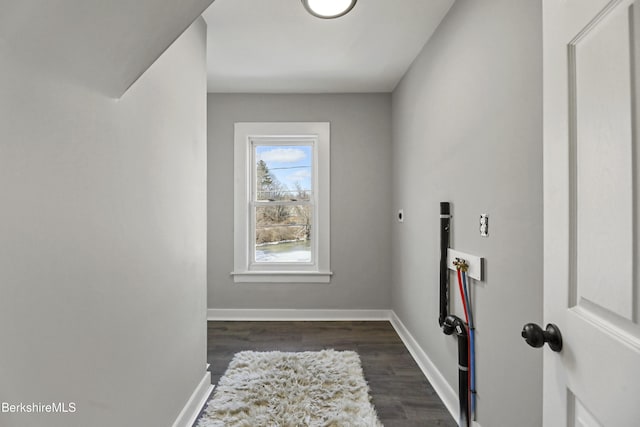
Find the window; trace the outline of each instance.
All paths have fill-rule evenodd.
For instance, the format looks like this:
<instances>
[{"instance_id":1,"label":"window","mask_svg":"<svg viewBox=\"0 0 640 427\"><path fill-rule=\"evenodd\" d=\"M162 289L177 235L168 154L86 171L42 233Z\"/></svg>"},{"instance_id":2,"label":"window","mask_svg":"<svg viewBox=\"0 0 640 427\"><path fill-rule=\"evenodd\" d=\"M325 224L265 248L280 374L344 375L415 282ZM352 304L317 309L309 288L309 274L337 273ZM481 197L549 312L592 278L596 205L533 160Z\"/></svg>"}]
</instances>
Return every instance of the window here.
<instances>
[{"instance_id":1,"label":"window","mask_svg":"<svg viewBox=\"0 0 640 427\"><path fill-rule=\"evenodd\" d=\"M329 190L330 128L329 123L235 123L235 129L234 248L234 282L329 282L331 274L329 266Z\"/></svg>"},{"instance_id":2,"label":"window","mask_svg":"<svg viewBox=\"0 0 640 427\"><path fill-rule=\"evenodd\" d=\"M312 224L315 216L315 204L313 174L315 169L313 164L315 139L281 137L276 139L259 138L250 138L252 159L251 164L252 178L252 192L250 213L252 226L250 239L255 238L255 245L250 246L250 262L257 264L284 264L289 263L302 265L313 263L315 256L313 244L315 229Z\"/></svg>"}]
</instances>

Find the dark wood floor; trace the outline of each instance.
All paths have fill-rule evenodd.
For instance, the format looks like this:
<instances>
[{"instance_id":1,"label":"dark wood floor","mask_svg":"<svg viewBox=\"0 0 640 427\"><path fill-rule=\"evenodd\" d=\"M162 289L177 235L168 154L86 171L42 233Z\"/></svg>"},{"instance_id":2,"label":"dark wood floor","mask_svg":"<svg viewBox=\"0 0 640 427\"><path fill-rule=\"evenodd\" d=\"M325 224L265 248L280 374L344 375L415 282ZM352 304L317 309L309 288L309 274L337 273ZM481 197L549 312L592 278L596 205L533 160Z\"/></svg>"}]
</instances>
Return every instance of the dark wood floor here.
<instances>
[{"instance_id":1,"label":"dark wood floor","mask_svg":"<svg viewBox=\"0 0 640 427\"><path fill-rule=\"evenodd\" d=\"M413 359L389 322L208 322L208 356L213 385L218 382L235 353L243 350L264 351L316 351L324 349L351 350L358 352L362 362L364 374L371 390L372 400L381 421L385 427L452 426L457 425Z\"/></svg>"}]
</instances>

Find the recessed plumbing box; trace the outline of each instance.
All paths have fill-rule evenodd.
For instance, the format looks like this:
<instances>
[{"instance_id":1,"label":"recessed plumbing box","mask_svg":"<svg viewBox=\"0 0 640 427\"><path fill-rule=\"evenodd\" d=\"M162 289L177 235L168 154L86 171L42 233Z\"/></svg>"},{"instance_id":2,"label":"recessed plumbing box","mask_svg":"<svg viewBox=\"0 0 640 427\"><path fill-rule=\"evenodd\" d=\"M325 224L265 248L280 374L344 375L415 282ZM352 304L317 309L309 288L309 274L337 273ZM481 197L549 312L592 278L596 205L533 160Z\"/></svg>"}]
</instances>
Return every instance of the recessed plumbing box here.
<instances>
[{"instance_id":1,"label":"recessed plumbing box","mask_svg":"<svg viewBox=\"0 0 640 427\"><path fill-rule=\"evenodd\" d=\"M450 270L457 271L457 269L454 263L458 259L464 260L468 264L468 268L467 275L472 278L481 281L483 280L484 264L484 258L477 256L468 254L449 248L447 252L447 266Z\"/></svg>"}]
</instances>

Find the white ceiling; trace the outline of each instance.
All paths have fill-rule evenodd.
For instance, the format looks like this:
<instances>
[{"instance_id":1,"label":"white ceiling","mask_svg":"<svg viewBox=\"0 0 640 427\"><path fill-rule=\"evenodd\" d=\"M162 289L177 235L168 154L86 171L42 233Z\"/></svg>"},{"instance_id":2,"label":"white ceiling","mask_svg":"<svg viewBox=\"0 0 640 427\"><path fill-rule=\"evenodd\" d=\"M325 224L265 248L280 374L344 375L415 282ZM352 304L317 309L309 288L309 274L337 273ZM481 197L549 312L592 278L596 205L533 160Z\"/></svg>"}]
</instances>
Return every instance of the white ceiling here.
<instances>
[{"instance_id":1,"label":"white ceiling","mask_svg":"<svg viewBox=\"0 0 640 427\"><path fill-rule=\"evenodd\" d=\"M268 93L389 92L393 90L455 0L360 0L348 15L334 20L317 19L306 12L300 0L215 0L203 15L208 25L208 92Z\"/></svg>"}]
</instances>

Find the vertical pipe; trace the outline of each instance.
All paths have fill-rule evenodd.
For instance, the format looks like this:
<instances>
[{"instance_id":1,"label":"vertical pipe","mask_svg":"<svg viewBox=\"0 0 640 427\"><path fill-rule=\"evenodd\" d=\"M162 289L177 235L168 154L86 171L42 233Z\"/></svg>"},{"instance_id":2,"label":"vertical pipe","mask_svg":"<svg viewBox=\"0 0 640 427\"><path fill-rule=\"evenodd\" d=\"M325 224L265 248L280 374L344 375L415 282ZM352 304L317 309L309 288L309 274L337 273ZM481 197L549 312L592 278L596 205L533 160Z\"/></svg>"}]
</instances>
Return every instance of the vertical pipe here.
<instances>
[{"instance_id":1,"label":"vertical pipe","mask_svg":"<svg viewBox=\"0 0 640 427\"><path fill-rule=\"evenodd\" d=\"M450 206L449 202L440 202L440 298L439 325L442 326L448 314L449 296L448 272L447 265L447 253L449 245L450 223Z\"/></svg>"},{"instance_id":2,"label":"vertical pipe","mask_svg":"<svg viewBox=\"0 0 640 427\"><path fill-rule=\"evenodd\" d=\"M468 335L463 325L462 327L463 333L458 335L458 345L459 381L459 390L460 416L459 427L470 427L469 404L469 381L468 348Z\"/></svg>"},{"instance_id":3,"label":"vertical pipe","mask_svg":"<svg viewBox=\"0 0 640 427\"><path fill-rule=\"evenodd\" d=\"M459 403L460 407L459 422L459 427L469 427L470 423L469 408L469 372L468 333L467 328L463 320L458 317L450 314L445 320L443 326L443 332L447 335L455 334L458 338L458 358L459 380Z\"/></svg>"}]
</instances>

